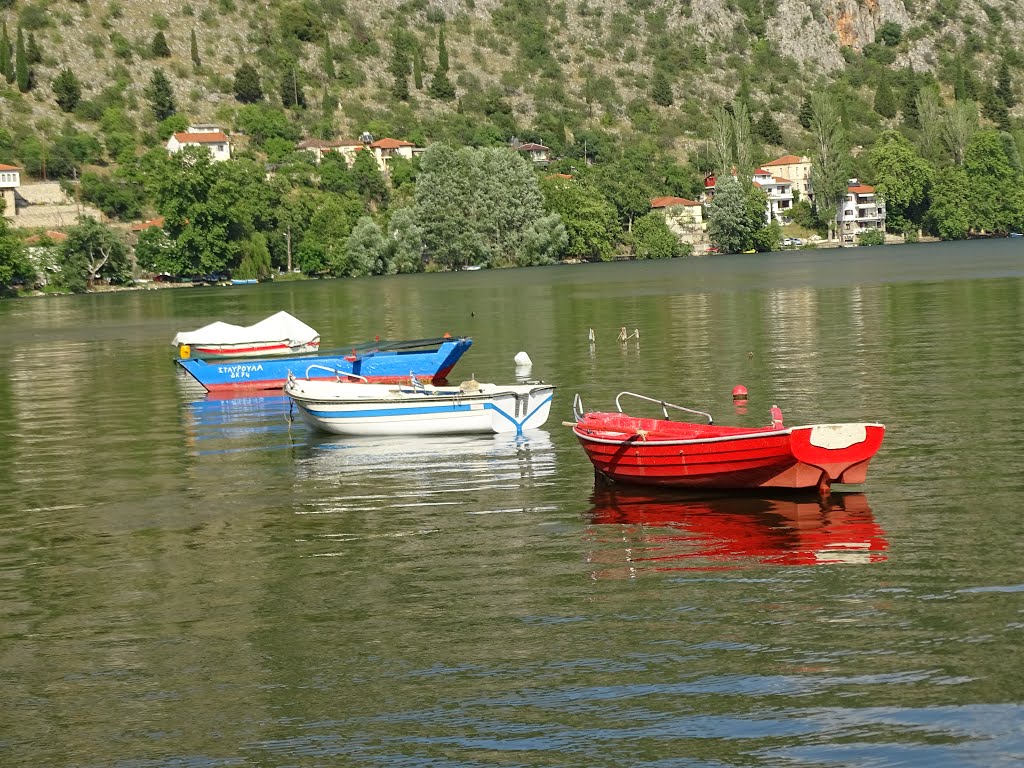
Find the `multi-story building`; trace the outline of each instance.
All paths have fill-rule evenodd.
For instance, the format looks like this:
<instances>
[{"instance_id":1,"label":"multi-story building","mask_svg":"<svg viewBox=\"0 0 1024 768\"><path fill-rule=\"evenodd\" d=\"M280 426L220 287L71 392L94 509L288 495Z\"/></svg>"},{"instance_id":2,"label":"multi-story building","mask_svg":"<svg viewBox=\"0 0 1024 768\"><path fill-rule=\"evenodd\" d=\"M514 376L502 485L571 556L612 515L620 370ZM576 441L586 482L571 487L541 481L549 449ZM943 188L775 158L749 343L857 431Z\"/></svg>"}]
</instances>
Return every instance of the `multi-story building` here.
<instances>
[{"instance_id":1,"label":"multi-story building","mask_svg":"<svg viewBox=\"0 0 1024 768\"><path fill-rule=\"evenodd\" d=\"M788 154L763 164L762 168L774 175L789 180L792 184L794 195L800 195L797 199L808 200L813 200L813 190L811 182L812 163L808 157L802 157Z\"/></svg>"},{"instance_id":2,"label":"multi-story building","mask_svg":"<svg viewBox=\"0 0 1024 768\"><path fill-rule=\"evenodd\" d=\"M838 237L841 243L854 243L859 235L872 230L881 230L884 234L886 217L884 205L876 199L875 187L859 183L858 179L849 179L847 187L847 194L840 202L836 216Z\"/></svg>"}]
</instances>

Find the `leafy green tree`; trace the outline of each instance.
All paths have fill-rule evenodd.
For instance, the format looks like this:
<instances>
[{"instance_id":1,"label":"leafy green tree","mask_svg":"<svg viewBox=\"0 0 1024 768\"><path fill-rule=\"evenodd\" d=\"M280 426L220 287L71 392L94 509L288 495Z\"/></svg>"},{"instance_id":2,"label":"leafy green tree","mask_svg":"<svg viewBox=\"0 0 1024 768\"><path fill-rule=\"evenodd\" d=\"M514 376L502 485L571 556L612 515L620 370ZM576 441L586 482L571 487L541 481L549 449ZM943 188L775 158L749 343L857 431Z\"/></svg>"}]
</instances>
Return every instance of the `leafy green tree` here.
<instances>
[{"instance_id":1,"label":"leafy green tree","mask_svg":"<svg viewBox=\"0 0 1024 768\"><path fill-rule=\"evenodd\" d=\"M19 92L26 93L31 87L31 81L22 28L20 26L17 31L15 54L15 79Z\"/></svg>"},{"instance_id":2,"label":"leafy green tree","mask_svg":"<svg viewBox=\"0 0 1024 768\"><path fill-rule=\"evenodd\" d=\"M631 231L634 220L650 211L650 201L654 191L650 182L641 172L624 160L620 160L599 167L593 174L593 182L604 198L614 205L618 213L619 219L626 231Z\"/></svg>"},{"instance_id":3,"label":"leafy green tree","mask_svg":"<svg viewBox=\"0 0 1024 768\"><path fill-rule=\"evenodd\" d=\"M153 36L150 47L151 53L154 57L165 58L171 56L171 52L164 34L163 30L158 30Z\"/></svg>"},{"instance_id":4,"label":"leafy green tree","mask_svg":"<svg viewBox=\"0 0 1024 768\"><path fill-rule=\"evenodd\" d=\"M477 226L478 202L475 197L477 186L474 176L476 171L469 152L456 150L441 142L431 144L421 158L421 168L416 187L417 220L422 233L425 258L437 269L457 269L465 265L483 263L487 255L485 246Z\"/></svg>"},{"instance_id":5,"label":"leafy green tree","mask_svg":"<svg viewBox=\"0 0 1024 768\"><path fill-rule=\"evenodd\" d=\"M369 216L363 216L358 220L347 241L345 251L346 275L351 277L385 274L393 274L398 270L392 270L387 258L388 242L379 225Z\"/></svg>"},{"instance_id":6,"label":"leafy green tree","mask_svg":"<svg viewBox=\"0 0 1024 768\"><path fill-rule=\"evenodd\" d=\"M673 105L673 94L671 85L665 72L661 69L657 69L654 74L651 86L651 96L653 101L660 106L667 107Z\"/></svg>"},{"instance_id":7,"label":"leafy green tree","mask_svg":"<svg viewBox=\"0 0 1024 768\"><path fill-rule=\"evenodd\" d=\"M18 284L31 284L35 282L35 271L29 259L23 242L10 231L6 218L4 217L5 201L0 197L0 289L9 288Z\"/></svg>"},{"instance_id":8,"label":"leafy green tree","mask_svg":"<svg viewBox=\"0 0 1024 768\"><path fill-rule=\"evenodd\" d=\"M145 95L158 122L159 122L177 113L177 109L172 87L165 73L160 69L155 69L152 74L148 85L145 91Z\"/></svg>"},{"instance_id":9,"label":"leafy green tree","mask_svg":"<svg viewBox=\"0 0 1024 768\"><path fill-rule=\"evenodd\" d=\"M891 47L897 46L902 40L902 27L898 23L891 21L887 21L882 24L877 31L875 36L875 40Z\"/></svg>"},{"instance_id":10,"label":"leafy green tree","mask_svg":"<svg viewBox=\"0 0 1024 768\"><path fill-rule=\"evenodd\" d=\"M339 195L322 194L319 198L296 256L298 266L307 274L340 276L347 274L348 263L345 251L348 239L356 223L364 214L361 200L354 194Z\"/></svg>"},{"instance_id":11,"label":"leafy green tree","mask_svg":"<svg viewBox=\"0 0 1024 768\"><path fill-rule=\"evenodd\" d=\"M1024 221L1024 177L1019 169L1015 167L998 132L991 130L981 130L973 136L965 152L963 167L968 179L963 198L963 203L968 215L971 231L1004 234Z\"/></svg>"},{"instance_id":12,"label":"leafy green tree","mask_svg":"<svg viewBox=\"0 0 1024 768\"><path fill-rule=\"evenodd\" d=\"M141 232L135 246L135 253L137 262L142 269L152 273L179 276L188 274L194 271L181 258L183 254L176 248L174 243L163 231L160 227L151 226Z\"/></svg>"},{"instance_id":13,"label":"leafy green tree","mask_svg":"<svg viewBox=\"0 0 1024 768\"><path fill-rule=\"evenodd\" d=\"M885 245L885 235L882 229L872 229L858 234L857 239L859 245L864 246Z\"/></svg>"},{"instance_id":14,"label":"leafy green tree","mask_svg":"<svg viewBox=\"0 0 1024 768\"><path fill-rule=\"evenodd\" d=\"M298 127L290 121L286 113L281 108L262 103L243 106L236 114L235 123L236 128L244 133L259 146L271 138L281 138L295 143L300 134Z\"/></svg>"},{"instance_id":15,"label":"leafy green tree","mask_svg":"<svg viewBox=\"0 0 1024 768\"><path fill-rule=\"evenodd\" d=\"M143 191L139 185L132 184L93 172L87 172L82 175L79 188L82 200L96 206L107 216L125 221L136 219L141 216L145 200Z\"/></svg>"},{"instance_id":16,"label":"leafy green tree","mask_svg":"<svg viewBox=\"0 0 1024 768\"><path fill-rule=\"evenodd\" d=\"M778 146L782 145L784 141L781 129L771 112L765 108L754 127L754 134L767 144Z\"/></svg>"},{"instance_id":17,"label":"leafy green tree","mask_svg":"<svg viewBox=\"0 0 1024 768\"><path fill-rule=\"evenodd\" d=\"M663 215L659 212L652 211L637 220L631 234L633 256L637 259L658 259L673 258L688 255L692 250L692 245L684 243L670 230Z\"/></svg>"},{"instance_id":18,"label":"leafy green tree","mask_svg":"<svg viewBox=\"0 0 1024 768\"><path fill-rule=\"evenodd\" d=\"M925 210L926 197L933 173L931 165L919 155L907 139L898 131L886 130L879 137L868 154L875 172L876 188L878 193L885 202L888 230L903 233L915 230L921 226Z\"/></svg>"},{"instance_id":19,"label":"leafy green tree","mask_svg":"<svg viewBox=\"0 0 1024 768\"><path fill-rule=\"evenodd\" d=\"M73 112L81 99L81 87L77 78L70 69L64 68L53 81L52 86L58 105L63 112Z\"/></svg>"},{"instance_id":20,"label":"leafy green tree","mask_svg":"<svg viewBox=\"0 0 1024 768\"><path fill-rule=\"evenodd\" d=\"M723 253L738 253L752 248L755 233L765 226L765 208L763 201L759 208L752 206L747 187L734 178L727 177L717 180L714 196L707 206L707 230L710 241ZM751 191L759 191L749 187Z\"/></svg>"},{"instance_id":21,"label":"leafy green tree","mask_svg":"<svg viewBox=\"0 0 1024 768\"><path fill-rule=\"evenodd\" d=\"M946 109L942 123L942 140L953 159L954 163L958 165L962 164L966 150L973 136L978 130L978 116L974 104L964 101L956 101Z\"/></svg>"},{"instance_id":22,"label":"leafy green tree","mask_svg":"<svg viewBox=\"0 0 1024 768\"><path fill-rule=\"evenodd\" d=\"M388 244L387 262L389 274L417 273L423 271L423 255L424 249L422 232L418 224L415 208L411 206L396 210L392 214L387 226Z\"/></svg>"},{"instance_id":23,"label":"leafy green tree","mask_svg":"<svg viewBox=\"0 0 1024 768\"><path fill-rule=\"evenodd\" d=\"M272 275L271 257L265 237L261 232L255 232L246 240L242 241L240 248L241 252L241 258L238 266L232 273L240 279L251 279L264 280L269 279Z\"/></svg>"},{"instance_id":24,"label":"leafy green tree","mask_svg":"<svg viewBox=\"0 0 1024 768\"><path fill-rule=\"evenodd\" d=\"M131 280L130 248L122 235L91 218L81 217L78 223L67 231L67 238L61 247L62 270L67 269L84 275L88 287L92 287L96 280L106 278L114 282L127 282Z\"/></svg>"},{"instance_id":25,"label":"leafy green tree","mask_svg":"<svg viewBox=\"0 0 1024 768\"><path fill-rule=\"evenodd\" d=\"M13 54L13 49L10 40L7 28L6 21L4 21L0 30L0 74L2 74L8 83L13 83L15 79L15 71L12 58Z\"/></svg>"},{"instance_id":26,"label":"leafy green tree","mask_svg":"<svg viewBox=\"0 0 1024 768\"><path fill-rule=\"evenodd\" d=\"M264 96L259 74L253 66L247 63L242 63L235 71L233 89L236 100L244 104L254 104L263 100Z\"/></svg>"},{"instance_id":27,"label":"leafy green tree","mask_svg":"<svg viewBox=\"0 0 1024 768\"><path fill-rule=\"evenodd\" d=\"M318 167L319 185L322 190L336 194L343 194L349 192L357 192L355 177L349 168L344 156L336 152L330 152L324 156ZM356 155L369 155L369 152L360 152ZM371 155L370 160L376 165Z\"/></svg>"},{"instance_id":28,"label":"leafy green tree","mask_svg":"<svg viewBox=\"0 0 1024 768\"><path fill-rule=\"evenodd\" d=\"M195 29L193 28L190 33L190 55L193 65L197 68L201 66L201 62Z\"/></svg>"},{"instance_id":29,"label":"leafy green tree","mask_svg":"<svg viewBox=\"0 0 1024 768\"><path fill-rule=\"evenodd\" d=\"M917 141L922 157L932 163L936 162L942 147L942 127L944 115L941 97L937 87L929 86L920 90L915 100L920 128Z\"/></svg>"},{"instance_id":30,"label":"leafy green tree","mask_svg":"<svg viewBox=\"0 0 1024 768\"><path fill-rule=\"evenodd\" d=\"M812 180L815 202L822 216L828 216L828 238L833 240L837 205L846 193L849 163L849 150L838 107L833 97L823 91L812 94L812 114L811 129L814 146L812 161Z\"/></svg>"},{"instance_id":31,"label":"leafy green tree","mask_svg":"<svg viewBox=\"0 0 1024 768\"><path fill-rule=\"evenodd\" d=\"M878 114L890 119L896 116L898 109L896 98L892 90L886 77L882 77L876 89L873 108Z\"/></svg>"},{"instance_id":32,"label":"leafy green tree","mask_svg":"<svg viewBox=\"0 0 1024 768\"><path fill-rule=\"evenodd\" d=\"M356 153L356 157L350 172L351 177L357 191L364 201L368 210L379 210L386 207L389 201L389 192L387 184L376 160L369 151L361 151Z\"/></svg>"},{"instance_id":33,"label":"leafy green tree","mask_svg":"<svg viewBox=\"0 0 1024 768\"><path fill-rule=\"evenodd\" d=\"M516 266L538 266L556 263L565 252L568 245L568 233L560 215L555 212L541 218L530 221L524 228L521 240L521 246L515 254Z\"/></svg>"},{"instance_id":34,"label":"leafy green tree","mask_svg":"<svg viewBox=\"0 0 1024 768\"><path fill-rule=\"evenodd\" d=\"M475 222L485 254L485 262L492 267L512 266L553 262L556 254L536 251L546 242L557 247L557 217L545 221L544 198L535 174L529 162L519 154L506 147L463 150L473 163L476 188L473 192L476 207Z\"/></svg>"},{"instance_id":35,"label":"leafy green tree","mask_svg":"<svg viewBox=\"0 0 1024 768\"><path fill-rule=\"evenodd\" d=\"M564 257L589 261L609 261L614 257L617 245L622 240L622 232L614 206L605 199L596 188L583 185L575 181L555 177L542 180L541 185L547 209L561 216L567 235Z\"/></svg>"}]
</instances>

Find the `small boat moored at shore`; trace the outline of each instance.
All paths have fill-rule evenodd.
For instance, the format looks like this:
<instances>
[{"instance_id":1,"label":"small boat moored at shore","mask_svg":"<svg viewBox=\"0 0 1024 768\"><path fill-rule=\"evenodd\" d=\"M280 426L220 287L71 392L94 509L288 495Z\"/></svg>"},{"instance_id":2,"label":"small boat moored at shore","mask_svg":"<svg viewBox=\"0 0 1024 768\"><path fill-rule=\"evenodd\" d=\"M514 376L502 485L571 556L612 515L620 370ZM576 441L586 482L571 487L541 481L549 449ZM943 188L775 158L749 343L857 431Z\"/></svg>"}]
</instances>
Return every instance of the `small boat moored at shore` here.
<instances>
[{"instance_id":1,"label":"small boat moored at shore","mask_svg":"<svg viewBox=\"0 0 1024 768\"><path fill-rule=\"evenodd\" d=\"M621 392L616 399L617 412L585 412L578 394L575 398L573 431L599 475L618 482L682 488L735 489L770 488L793 489L815 489L825 494L833 483L864 483L869 462L881 446L885 429L881 423L824 424L784 427L780 409L772 406L773 425L761 428L715 426L709 414L629 392ZM623 414L620 401L625 395L661 406L664 419L639 418ZM707 418L708 424L672 421L669 417L668 408Z\"/></svg>"},{"instance_id":2,"label":"small boat moored at shore","mask_svg":"<svg viewBox=\"0 0 1024 768\"><path fill-rule=\"evenodd\" d=\"M408 435L419 436L458 434L517 433L542 426L548 417L555 387L544 383L500 385L467 381L458 386L435 386L421 383L414 377L399 385L317 380L290 376L284 388L302 417L310 426L329 433L356 436Z\"/></svg>"}]
</instances>

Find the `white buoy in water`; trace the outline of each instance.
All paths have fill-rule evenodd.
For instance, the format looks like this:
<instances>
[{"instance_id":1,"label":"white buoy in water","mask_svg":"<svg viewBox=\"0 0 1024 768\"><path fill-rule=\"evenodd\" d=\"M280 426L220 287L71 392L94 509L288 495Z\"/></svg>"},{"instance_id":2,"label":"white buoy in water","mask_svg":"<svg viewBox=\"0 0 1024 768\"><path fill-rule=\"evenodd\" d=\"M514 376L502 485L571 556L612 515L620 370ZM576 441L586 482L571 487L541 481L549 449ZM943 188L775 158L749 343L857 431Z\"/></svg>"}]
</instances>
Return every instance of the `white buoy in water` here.
<instances>
[{"instance_id":1,"label":"white buoy in water","mask_svg":"<svg viewBox=\"0 0 1024 768\"><path fill-rule=\"evenodd\" d=\"M524 351L521 351L515 355L514 361L517 366L532 366L532 361L528 354Z\"/></svg>"}]
</instances>

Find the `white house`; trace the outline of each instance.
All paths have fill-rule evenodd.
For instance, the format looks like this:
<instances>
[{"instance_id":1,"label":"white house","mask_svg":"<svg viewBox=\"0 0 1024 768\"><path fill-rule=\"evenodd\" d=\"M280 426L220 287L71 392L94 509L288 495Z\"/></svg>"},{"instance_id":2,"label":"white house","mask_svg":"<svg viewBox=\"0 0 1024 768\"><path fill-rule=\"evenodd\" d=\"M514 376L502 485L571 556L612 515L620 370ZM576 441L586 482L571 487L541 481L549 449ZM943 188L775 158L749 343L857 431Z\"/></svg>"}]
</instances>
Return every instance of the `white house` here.
<instances>
[{"instance_id":1,"label":"white house","mask_svg":"<svg viewBox=\"0 0 1024 768\"><path fill-rule=\"evenodd\" d=\"M20 187L20 169L16 167L2 164L0 164L0 192L5 203L4 210L4 216L8 219L14 219L16 215L15 191Z\"/></svg>"},{"instance_id":2,"label":"white house","mask_svg":"<svg viewBox=\"0 0 1024 768\"><path fill-rule=\"evenodd\" d=\"M847 194L840 202L836 216L838 237L842 243L854 243L859 235L872 230L881 230L884 234L886 217L884 205L876 199L874 186L859 183L858 179L849 179L847 187Z\"/></svg>"},{"instance_id":3,"label":"white house","mask_svg":"<svg viewBox=\"0 0 1024 768\"><path fill-rule=\"evenodd\" d=\"M678 234L704 229L701 203L684 198L669 196L652 198L650 202L652 210L663 210L669 229Z\"/></svg>"},{"instance_id":4,"label":"white house","mask_svg":"<svg viewBox=\"0 0 1024 768\"><path fill-rule=\"evenodd\" d=\"M757 168L754 173L752 179L753 183L764 191L768 198L765 211L765 220L767 224L776 221L782 224L793 204L792 183L789 179L774 176L768 171L763 168ZM716 177L712 175L707 177L704 184L704 202L710 201L714 196L716 185ZM736 178L735 170L731 177Z\"/></svg>"},{"instance_id":5,"label":"white house","mask_svg":"<svg viewBox=\"0 0 1024 768\"><path fill-rule=\"evenodd\" d=\"M212 128L216 126L193 126L188 131L175 133L169 138L166 146L169 153L174 154L185 147L194 146L203 147L211 153L213 160L218 161L230 160L231 154L231 147L229 137L220 130L194 130L194 128Z\"/></svg>"},{"instance_id":6,"label":"white house","mask_svg":"<svg viewBox=\"0 0 1024 768\"><path fill-rule=\"evenodd\" d=\"M516 150L526 155L527 159L538 165L546 165L551 160L551 151L549 147L536 143L524 143L515 147Z\"/></svg>"},{"instance_id":7,"label":"white house","mask_svg":"<svg viewBox=\"0 0 1024 768\"><path fill-rule=\"evenodd\" d=\"M770 172L762 168L758 168L754 173L753 183L766 193L768 198L766 214L766 220L769 224L773 221L783 224L793 204L792 182L788 179L775 176Z\"/></svg>"}]
</instances>

